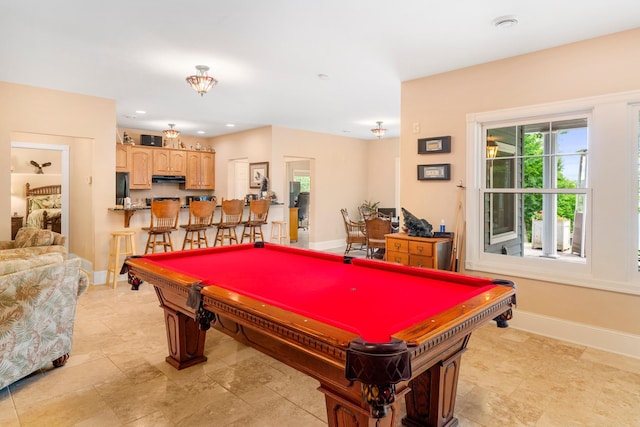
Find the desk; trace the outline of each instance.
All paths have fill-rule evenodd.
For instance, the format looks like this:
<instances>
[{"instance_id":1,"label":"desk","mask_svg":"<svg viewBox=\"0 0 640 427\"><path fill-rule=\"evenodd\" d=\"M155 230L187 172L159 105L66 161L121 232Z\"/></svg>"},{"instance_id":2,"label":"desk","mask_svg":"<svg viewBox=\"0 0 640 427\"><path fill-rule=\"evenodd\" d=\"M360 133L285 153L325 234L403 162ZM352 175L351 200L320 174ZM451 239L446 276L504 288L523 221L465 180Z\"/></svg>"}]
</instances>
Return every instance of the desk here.
<instances>
[{"instance_id":1,"label":"desk","mask_svg":"<svg viewBox=\"0 0 640 427\"><path fill-rule=\"evenodd\" d=\"M380 415L380 426L398 425L400 397L404 396L407 415L403 422L411 426L452 426L458 424L453 414L461 356L473 330L511 308L516 292L509 281L495 281L435 270L412 268L379 261L358 259L266 243L255 243L150 255L126 260L131 278L146 280L154 286L165 315L169 351L168 362L179 369L204 361L205 329L211 326L295 368L319 381L319 390L325 394L329 426L372 426ZM363 390L367 396L387 397L386 402L363 399Z\"/></svg>"}]
</instances>

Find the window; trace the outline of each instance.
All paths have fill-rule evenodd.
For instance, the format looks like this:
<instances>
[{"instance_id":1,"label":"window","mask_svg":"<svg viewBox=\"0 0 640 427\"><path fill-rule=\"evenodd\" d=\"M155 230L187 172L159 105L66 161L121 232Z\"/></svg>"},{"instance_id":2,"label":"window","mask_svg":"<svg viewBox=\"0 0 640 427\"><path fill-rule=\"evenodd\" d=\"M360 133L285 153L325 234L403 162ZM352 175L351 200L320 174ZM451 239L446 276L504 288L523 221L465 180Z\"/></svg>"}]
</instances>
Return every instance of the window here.
<instances>
[{"instance_id":1,"label":"window","mask_svg":"<svg viewBox=\"0 0 640 427\"><path fill-rule=\"evenodd\" d=\"M309 171L293 170L293 182L300 182L300 192L310 192L310 176Z\"/></svg>"},{"instance_id":2,"label":"window","mask_svg":"<svg viewBox=\"0 0 640 427\"><path fill-rule=\"evenodd\" d=\"M640 90L467 115L467 143L466 224L464 269L496 276L510 276L590 288L640 295Z\"/></svg>"},{"instance_id":3,"label":"window","mask_svg":"<svg viewBox=\"0 0 640 427\"><path fill-rule=\"evenodd\" d=\"M588 155L588 118L584 116L495 126L485 125L483 133L487 142L484 195L485 252L522 257L543 257L575 262L585 262L583 221L586 217L585 202L587 191L586 170Z\"/></svg>"}]
</instances>

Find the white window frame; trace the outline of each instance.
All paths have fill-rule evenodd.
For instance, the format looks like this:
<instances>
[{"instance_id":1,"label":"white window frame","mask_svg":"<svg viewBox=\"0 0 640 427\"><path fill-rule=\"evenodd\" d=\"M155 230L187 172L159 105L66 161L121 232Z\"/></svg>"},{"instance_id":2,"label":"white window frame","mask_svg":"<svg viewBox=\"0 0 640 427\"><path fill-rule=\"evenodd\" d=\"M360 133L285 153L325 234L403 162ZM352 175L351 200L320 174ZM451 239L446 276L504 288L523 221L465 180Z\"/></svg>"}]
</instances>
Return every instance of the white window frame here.
<instances>
[{"instance_id":1,"label":"white window frame","mask_svg":"<svg viewBox=\"0 0 640 427\"><path fill-rule=\"evenodd\" d=\"M467 149L466 218L467 226L465 264L467 270L497 274L640 295L640 274L637 267L636 250L638 246L637 184L638 172L637 158L638 150L638 113L640 109L640 91L629 92L495 111L467 114ZM485 183L486 153L483 126L498 126L503 123L551 120L570 115L587 116L589 125L589 161L585 227L586 264L575 264L544 258L516 257L485 253L482 231L484 215L481 190ZM555 193L561 193L564 189L551 189ZM594 218L599 218L600 222L594 224Z\"/></svg>"}]
</instances>

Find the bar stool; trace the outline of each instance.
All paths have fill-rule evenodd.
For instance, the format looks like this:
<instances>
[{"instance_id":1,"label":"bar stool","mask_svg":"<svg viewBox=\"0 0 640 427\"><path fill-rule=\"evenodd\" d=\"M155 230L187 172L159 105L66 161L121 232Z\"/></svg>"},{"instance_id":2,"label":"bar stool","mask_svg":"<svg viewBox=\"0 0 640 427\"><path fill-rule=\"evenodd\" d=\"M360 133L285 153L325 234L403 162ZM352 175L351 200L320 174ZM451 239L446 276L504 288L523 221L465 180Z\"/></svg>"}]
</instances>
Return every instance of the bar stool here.
<instances>
[{"instance_id":1,"label":"bar stool","mask_svg":"<svg viewBox=\"0 0 640 427\"><path fill-rule=\"evenodd\" d=\"M271 201L270 199L260 199L258 200L251 200L249 207L249 216L247 221L243 223L244 227L242 232L241 243L243 243L245 237L248 237L250 242L256 242L259 236L260 241L264 242L264 238L262 230L262 225L266 225Z\"/></svg>"},{"instance_id":2,"label":"bar stool","mask_svg":"<svg viewBox=\"0 0 640 427\"><path fill-rule=\"evenodd\" d=\"M145 250L146 255L150 248L152 253L155 253L156 247L161 247L165 252L174 250L172 245L171 236L171 232L177 230L180 210L180 202L177 200L165 200L159 201L153 200L151 204L150 227L142 227L142 230L149 232ZM157 240L159 235L162 240Z\"/></svg>"},{"instance_id":3,"label":"bar stool","mask_svg":"<svg viewBox=\"0 0 640 427\"><path fill-rule=\"evenodd\" d=\"M180 225L181 228L185 229L185 235L182 247L184 251L188 242L191 250L196 246L200 249L203 244L205 248L209 246L206 234L207 230L212 227L215 208L216 206L214 201L191 201L189 209L189 222L185 225Z\"/></svg>"},{"instance_id":4,"label":"bar stool","mask_svg":"<svg viewBox=\"0 0 640 427\"><path fill-rule=\"evenodd\" d=\"M125 257L135 255L135 250L134 237L137 233L134 231L120 231L111 233L112 238L110 248L110 249L106 282L107 286L112 281L111 285L115 290L119 274L120 257L123 256ZM124 245L121 247L121 239L124 239Z\"/></svg>"},{"instance_id":5,"label":"bar stool","mask_svg":"<svg viewBox=\"0 0 640 427\"><path fill-rule=\"evenodd\" d=\"M241 224L242 220L244 205L244 200L239 199L225 200L223 197L221 204L221 217L219 223L214 224L217 229L214 244L215 247L219 241L222 246L226 239L230 245L234 240L236 244L239 243L237 237L236 228Z\"/></svg>"},{"instance_id":6,"label":"bar stool","mask_svg":"<svg viewBox=\"0 0 640 427\"><path fill-rule=\"evenodd\" d=\"M289 240L288 233L287 221L271 221L272 226L271 231L270 241L273 242L275 238L277 244L283 244L282 241L284 238L284 244L288 244L288 238ZM276 225L277 227L277 235L276 232Z\"/></svg>"}]
</instances>

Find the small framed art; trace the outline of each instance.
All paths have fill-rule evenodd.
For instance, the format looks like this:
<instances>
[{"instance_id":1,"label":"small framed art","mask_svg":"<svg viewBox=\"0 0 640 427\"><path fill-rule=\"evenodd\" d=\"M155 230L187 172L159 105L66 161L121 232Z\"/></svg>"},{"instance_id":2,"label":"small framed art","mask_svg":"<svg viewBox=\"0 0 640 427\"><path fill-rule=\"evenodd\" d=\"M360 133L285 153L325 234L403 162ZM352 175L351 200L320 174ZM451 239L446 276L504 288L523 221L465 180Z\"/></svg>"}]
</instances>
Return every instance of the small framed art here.
<instances>
[{"instance_id":1,"label":"small framed art","mask_svg":"<svg viewBox=\"0 0 640 427\"><path fill-rule=\"evenodd\" d=\"M439 136L441 137L422 138L418 140L418 154L446 153L449 153L451 150L451 136Z\"/></svg>"},{"instance_id":2,"label":"small framed art","mask_svg":"<svg viewBox=\"0 0 640 427\"><path fill-rule=\"evenodd\" d=\"M450 180L450 164L431 164L427 165L417 165L417 180Z\"/></svg>"},{"instance_id":3,"label":"small framed art","mask_svg":"<svg viewBox=\"0 0 640 427\"><path fill-rule=\"evenodd\" d=\"M268 170L269 166L269 162L262 162L260 163L250 163L249 170L250 188L261 188L263 178L268 178L269 171Z\"/></svg>"}]
</instances>

